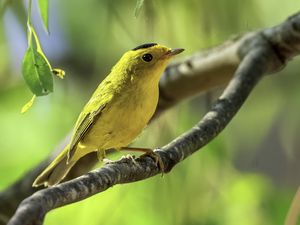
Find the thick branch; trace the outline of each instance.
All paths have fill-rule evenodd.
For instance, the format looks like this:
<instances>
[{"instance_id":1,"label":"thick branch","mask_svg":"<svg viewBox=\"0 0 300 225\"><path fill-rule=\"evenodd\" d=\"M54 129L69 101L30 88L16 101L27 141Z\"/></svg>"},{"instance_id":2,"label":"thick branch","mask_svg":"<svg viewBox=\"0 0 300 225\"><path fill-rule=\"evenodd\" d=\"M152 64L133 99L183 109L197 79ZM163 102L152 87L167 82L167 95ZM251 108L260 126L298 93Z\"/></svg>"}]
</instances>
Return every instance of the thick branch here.
<instances>
[{"instance_id":1,"label":"thick branch","mask_svg":"<svg viewBox=\"0 0 300 225\"><path fill-rule=\"evenodd\" d=\"M166 108L182 99L225 82L229 79L241 59L243 59L237 70L233 79L215 105L195 127L157 152L162 157L168 172L179 162L206 144L218 134L229 122L243 103L263 73L279 70L288 59L295 55L299 54L300 38L299 28L300 24L300 15L297 14L284 23L276 27L249 34L224 46L213 53L203 56L207 60L210 56L211 62L215 62L216 67L211 66L199 66L199 56L194 56L178 64L170 66L161 82L161 98L158 110ZM125 159L105 166L100 169L73 180L54 187L39 191L23 201L9 224L41 224L46 213L54 208L78 201L105 190L115 184L132 182L150 177L160 172L150 157L142 157L133 162ZM207 81L208 85L197 88L196 83L206 81L200 75L210 74L215 77L215 82ZM205 63L209 65L209 60ZM211 78L207 75L206 79Z\"/></svg>"}]
</instances>

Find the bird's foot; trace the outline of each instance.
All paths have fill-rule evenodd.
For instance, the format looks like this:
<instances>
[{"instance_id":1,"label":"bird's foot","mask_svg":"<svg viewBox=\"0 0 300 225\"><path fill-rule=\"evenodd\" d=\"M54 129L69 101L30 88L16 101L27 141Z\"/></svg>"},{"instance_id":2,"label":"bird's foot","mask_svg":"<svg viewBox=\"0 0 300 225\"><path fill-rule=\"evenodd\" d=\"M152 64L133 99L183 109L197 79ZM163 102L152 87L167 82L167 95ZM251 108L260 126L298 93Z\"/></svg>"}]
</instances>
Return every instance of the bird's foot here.
<instances>
[{"instance_id":1,"label":"bird's foot","mask_svg":"<svg viewBox=\"0 0 300 225\"><path fill-rule=\"evenodd\" d=\"M124 147L119 150L126 151L132 151L141 152L145 153L140 157L144 156L148 156L152 158L155 162L159 169L164 173L165 169L163 162L160 156L155 150L160 150L158 149L154 149L144 148L128 147Z\"/></svg>"},{"instance_id":2,"label":"bird's foot","mask_svg":"<svg viewBox=\"0 0 300 225\"><path fill-rule=\"evenodd\" d=\"M103 160L102 160L104 164L111 164L115 162L116 161L111 160L107 158L103 158Z\"/></svg>"},{"instance_id":3,"label":"bird's foot","mask_svg":"<svg viewBox=\"0 0 300 225\"><path fill-rule=\"evenodd\" d=\"M136 164L135 157L135 156L128 154L126 155L124 157L124 155L118 160L116 161L105 158L103 160L104 164L112 164L118 162L116 163L121 162L129 162L129 161L134 163L135 164Z\"/></svg>"},{"instance_id":4,"label":"bird's foot","mask_svg":"<svg viewBox=\"0 0 300 225\"><path fill-rule=\"evenodd\" d=\"M123 155L120 160L122 161L123 160L128 162L129 161L136 165L137 165L137 163L135 159L137 158L133 155L128 154L124 156L125 155Z\"/></svg>"},{"instance_id":5,"label":"bird's foot","mask_svg":"<svg viewBox=\"0 0 300 225\"><path fill-rule=\"evenodd\" d=\"M161 157L157 152L154 151L156 150L160 150L158 149L151 150L153 149L150 150L145 152L142 156L148 156L152 158L155 162L155 163L159 168L162 172L163 174L165 170L165 167Z\"/></svg>"}]
</instances>

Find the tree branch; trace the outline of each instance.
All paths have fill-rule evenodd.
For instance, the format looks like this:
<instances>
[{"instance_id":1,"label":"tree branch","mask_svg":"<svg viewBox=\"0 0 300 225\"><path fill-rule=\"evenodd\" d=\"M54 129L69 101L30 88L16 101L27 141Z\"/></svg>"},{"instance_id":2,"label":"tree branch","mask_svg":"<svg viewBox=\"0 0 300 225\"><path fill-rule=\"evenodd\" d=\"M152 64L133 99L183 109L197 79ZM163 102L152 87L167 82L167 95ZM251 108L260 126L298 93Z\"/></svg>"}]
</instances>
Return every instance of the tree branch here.
<instances>
[{"instance_id":1,"label":"tree branch","mask_svg":"<svg viewBox=\"0 0 300 225\"><path fill-rule=\"evenodd\" d=\"M205 145L223 130L241 106L255 85L263 74L274 72L282 68L286 61L300 52L300 14L296 14L281 25L261 31L244 35L243 37L233 41L219 49L213 51L207 55L203 54L193 56L179 63L170 66L166 71L160 83L161 91L161 98L157 113L169 107L182 99L221 84L228 81L237 67L235 75L216 103L200 122L187 132L156 152L160 155L168 172L178 163ZM133 162L129 159L122 159L114 163L106 165L99 169L73 180L61 184L57 186L39 191L23 201L9 223L10 225L25 224L42 224L46 213L52 209L84 199L90 196L103 191L116 184L133 182L151 177L161 172L150 157L145 156L137 159ZM200 66L204 61L206 65ZM208 84L203 86L203 81Z\"/></svg>"}]
</instances>

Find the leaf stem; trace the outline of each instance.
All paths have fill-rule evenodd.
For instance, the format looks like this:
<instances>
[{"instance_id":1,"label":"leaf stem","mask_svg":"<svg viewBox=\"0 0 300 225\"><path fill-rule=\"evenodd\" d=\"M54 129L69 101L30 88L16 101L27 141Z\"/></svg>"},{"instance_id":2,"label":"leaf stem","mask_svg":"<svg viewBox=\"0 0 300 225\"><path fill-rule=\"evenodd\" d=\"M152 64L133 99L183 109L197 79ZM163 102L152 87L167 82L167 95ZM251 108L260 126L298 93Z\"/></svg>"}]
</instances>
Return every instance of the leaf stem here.
<instances>
[{"instance_id":1,"label":"leaf stem","mask_svg":"<svg viewBox=\"0 0 300 225\"><path fill-rule=\"evenodd\" d=\"M27 23L30 24L31 24L31 12L32 4L32 0L29 0L28 7L28 14Z\"/></svg>"},{"instance_id":2,"label":"leaf stem","mask_svg":"<svg viewBox=\"0 0 300 225\"><path fill-rule=\"evenodd\" d=\"M28 5L28 9L27 24L27 33L28 43L28 47L32 45L32 31L31 26L32 28L31 23L31 12L32 4L32 0L29 0Z\"/></svg>"}]
</instances>

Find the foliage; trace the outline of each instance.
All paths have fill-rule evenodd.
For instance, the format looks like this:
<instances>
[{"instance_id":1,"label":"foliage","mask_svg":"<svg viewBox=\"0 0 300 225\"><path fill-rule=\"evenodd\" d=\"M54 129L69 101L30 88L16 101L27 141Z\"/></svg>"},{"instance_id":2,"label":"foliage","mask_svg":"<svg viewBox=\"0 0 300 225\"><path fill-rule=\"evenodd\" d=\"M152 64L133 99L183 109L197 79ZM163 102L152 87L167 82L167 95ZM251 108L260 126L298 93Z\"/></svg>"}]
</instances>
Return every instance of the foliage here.
<instances>
[{"instance_id":1,"label":"foliage","mask_svg":"<svg viewBox=\"0 0 300 225\"><path fill-rule=\"evenodd\" d=\"M27 25L28 41L28 47L25 53L23 60L22 70L23 76L27 84L34 95L30 101L22 108L21 112L23 113L27 111L32 105L35 99L35 96L40 96L47 95L51 92L53 92L53 80L52 76L53 70L50 64L41 47L38 37L34 28L31 22L31 16L32 0L29 0L28 13ZM39 0L39 7L46 31L48 32L48 0ZM60 73L64 75L64 71ZM58 75L56 72L53 74ZM62 78L64 76L59 76Z\"/></svg>"}]
</instances>

